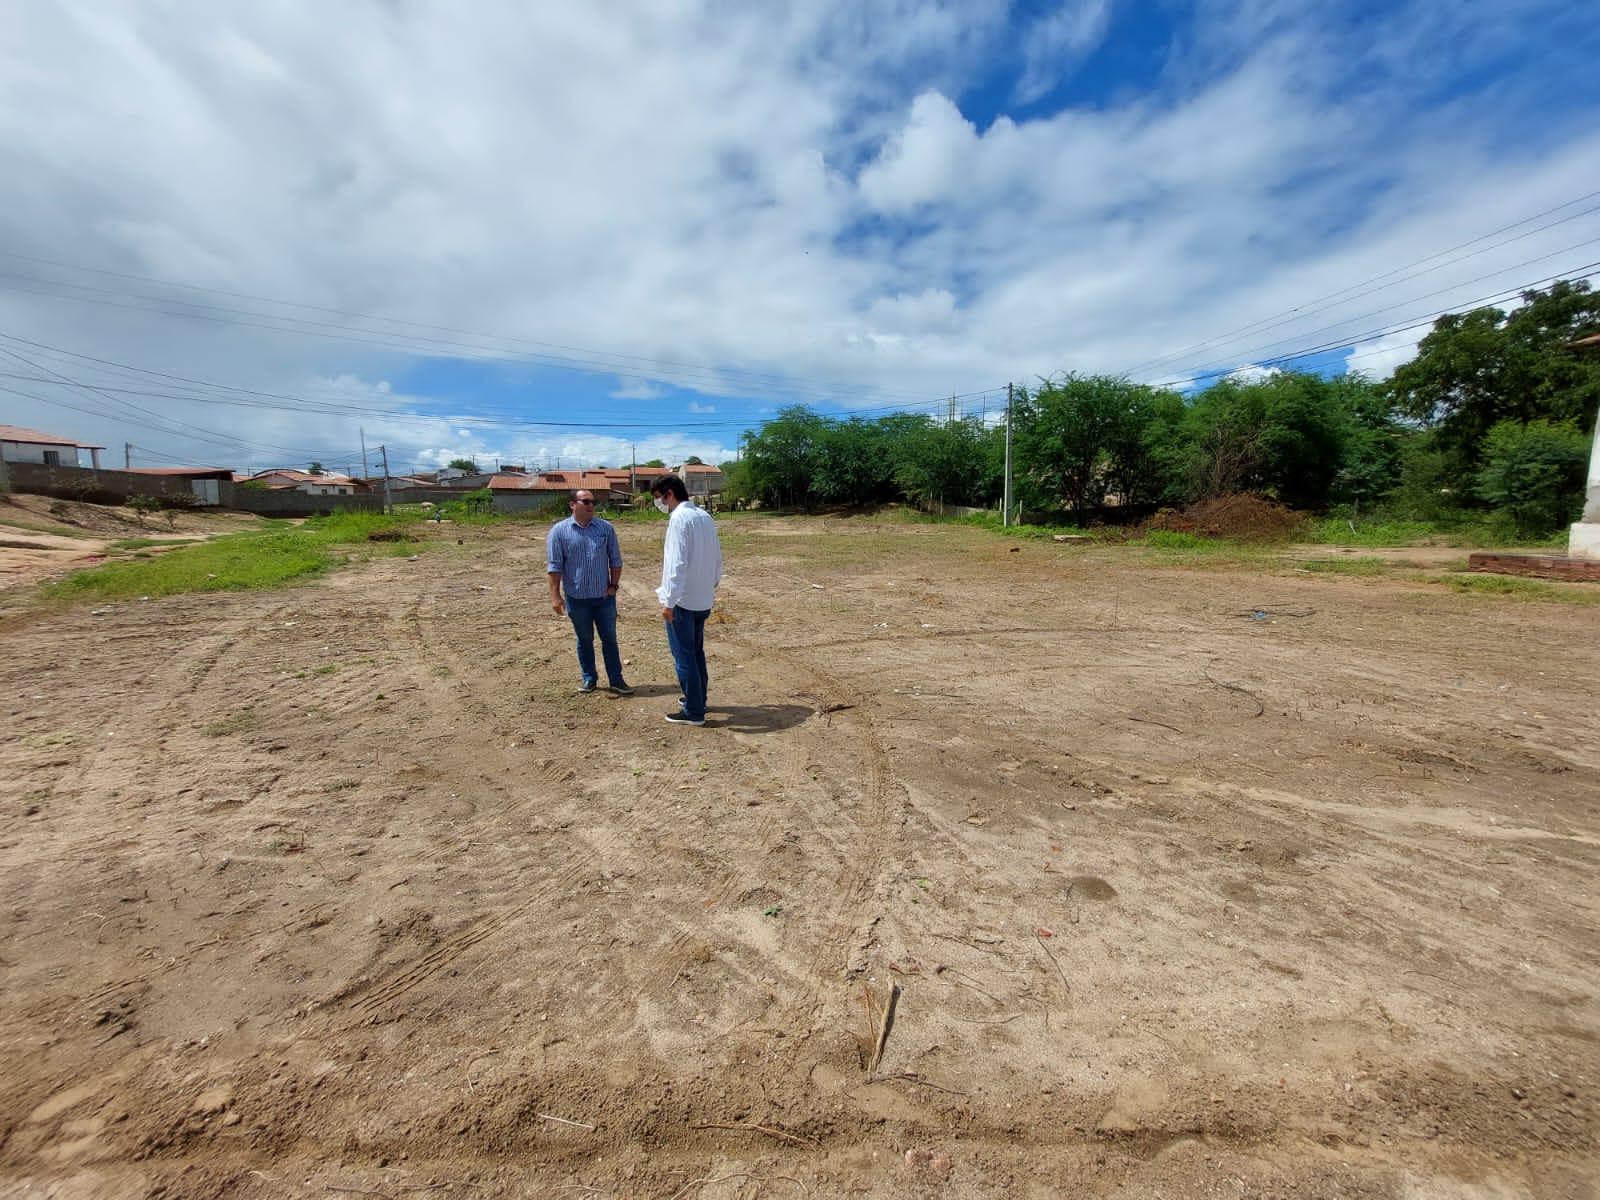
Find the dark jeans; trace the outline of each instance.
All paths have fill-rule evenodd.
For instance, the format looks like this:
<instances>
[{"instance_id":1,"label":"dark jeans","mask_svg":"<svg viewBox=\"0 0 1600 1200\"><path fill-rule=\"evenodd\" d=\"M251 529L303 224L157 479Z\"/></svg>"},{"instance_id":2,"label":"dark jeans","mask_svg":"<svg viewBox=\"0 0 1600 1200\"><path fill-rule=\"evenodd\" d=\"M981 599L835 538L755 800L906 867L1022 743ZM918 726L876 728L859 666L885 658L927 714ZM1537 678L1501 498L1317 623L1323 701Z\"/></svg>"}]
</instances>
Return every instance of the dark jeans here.
<instances>
[{"instance_id":1,"label":"dark jeans","mask_svg":"<svg viewBox=\"0 0 1600 1200\"><path fill-rule=\"evenodd\" d=\"M609 596L592 599L583 599L565 595L565 605L576 634L577 650L582 678L585 683L598 682L593 645L594 634L599 633L609 684L624 683L623 669L616 636L617 614L615 597Z\"/></svg>"},{"instance_id":2,"label":"dark jeans","mask_svg":"<svg viewBox=\"0 0 1600 1200\"><path fill-rule=\"evenodd\" d=\"M673 621L664 622L677 677L684 700L683 711L692 719L703 720L705 715L709 679L704 647L704 627L710 611L689 610L680 606L673 609Z\"/></svg>"}]
</instances>

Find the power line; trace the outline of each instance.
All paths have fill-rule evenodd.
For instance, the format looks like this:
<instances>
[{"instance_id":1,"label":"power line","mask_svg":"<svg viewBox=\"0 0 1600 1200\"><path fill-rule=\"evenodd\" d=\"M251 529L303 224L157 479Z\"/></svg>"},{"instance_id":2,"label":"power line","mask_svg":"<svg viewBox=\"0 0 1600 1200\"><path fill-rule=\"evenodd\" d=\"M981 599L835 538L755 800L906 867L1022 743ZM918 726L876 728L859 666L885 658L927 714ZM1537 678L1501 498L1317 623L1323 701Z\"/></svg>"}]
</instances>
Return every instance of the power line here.
<instances>
[{"instance_id":1,"label":"power line","mask_svg":"<svg viewBox=\"0 0 1600 1200\"><path fill-rule=\"evenodd\" d=\"M1332 341L1271 358L1259 359L1152 385L1158 387L1173 387L1228 375L1251 366L1268 367L1356 345L1362 342L1423 327L1444 316L1464 309L1468 311L1564 280L1586 279L1600 268L1600 260L1566 271L1428 314L1424 317L1399 324L1368 331L1345 340Z\"/></svg>"},{"instance_id":2,"label":"power line","mask_svg":"<svg viewBox=\"0 0 1600 1200\"><path fill-rule=\"evenodd\" d=\"M514 336L487 333L275 299L188 284L177 283L2 251L0 256L169 287L342 316L351 319L451 334L455 337L438 337L376 329L362 329L339 323L202 303L140 292L120 291L61 280L0 271L0 277L12 281L13 291L200 321L350 342L412 354L455 352L452 356L487 361L514 361L559 369L627 376L643 375L714 394L737 386L756 393L776 389L788 395L845 402L858 392L848 384L804 385L785 374L587 349ZM912 400L916 395L877 389L877 394ZM521 351L518 346L540 348Z\"/></svg>"},{"instance_id":3,"label":"power line","mask_svg":"<svg viewBox=\"0 0 1600 1200\"><path fill-rule=\"evenodd\" d=\"M1249 333L1276 327L1392 286L1410 279L1460 262L1565 223L1600 211L1600 206L1595 206L1460 257L1419 271L1415 269L1433 261L1488 240L1517 228L1600 196L1597 190L1447 249L1314 299L1296 307L1195 344L1182 350L1143 361L1122 373L1128 375L1181 358L1196 351L1225 344ZM1503 269L1518 270L1523 262ZM1368 287L1384 280L1392 280L1377 287Z\"/></svg>"}]
</instances>

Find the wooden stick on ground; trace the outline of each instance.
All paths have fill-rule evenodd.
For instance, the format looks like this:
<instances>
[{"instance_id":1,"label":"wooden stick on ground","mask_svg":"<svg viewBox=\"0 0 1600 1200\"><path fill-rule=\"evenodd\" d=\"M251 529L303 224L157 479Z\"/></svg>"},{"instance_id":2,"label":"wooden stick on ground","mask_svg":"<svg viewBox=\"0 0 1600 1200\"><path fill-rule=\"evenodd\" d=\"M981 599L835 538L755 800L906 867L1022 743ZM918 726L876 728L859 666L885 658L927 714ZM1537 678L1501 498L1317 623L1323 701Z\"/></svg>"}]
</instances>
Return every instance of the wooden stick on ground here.
<instances>
[{"instance_id":1,"label":"wooden stick on ground","mask_svg":"<svg viewBox=\"0 0 1600 1200\"><path fill-rule=\"evenodd\" d=\"M889 992L884 1005L872 1055L868 1067L868 1073L876 1073L882 1059L888 1035L892 1026L896 1004L902 988L897 982L891 981Z\"/></svg>"}]
</instances>

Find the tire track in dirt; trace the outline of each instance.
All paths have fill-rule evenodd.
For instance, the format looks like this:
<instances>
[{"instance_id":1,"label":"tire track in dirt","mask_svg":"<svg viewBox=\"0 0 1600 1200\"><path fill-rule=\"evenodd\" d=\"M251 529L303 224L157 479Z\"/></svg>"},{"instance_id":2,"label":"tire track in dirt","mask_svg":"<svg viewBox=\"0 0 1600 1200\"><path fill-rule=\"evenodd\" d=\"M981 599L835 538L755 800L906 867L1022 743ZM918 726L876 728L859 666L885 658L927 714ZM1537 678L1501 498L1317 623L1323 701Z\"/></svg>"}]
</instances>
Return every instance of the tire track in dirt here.
<instances>
[{"instance_id":1,"label":"tire track in dirt","mask_svg":"<svg viewBox=\"0 0 1600 1200\"><path fill-rule=\"evenodd\" d=\"M459 737L452 738L443 763L434 765L431 774L502 792L507 778L515 777L518 795L499 805L475 808L471 826L461 832L468 840L493 840L493 832L539 792L539 784L566 785L577 776L581 756L558 738L549 745L558 752L535 760L509 757L508 747L518 735L506 713L527 714L521 678L507 682L504 673L482 665L481 656L467 656L456 649L450 635L458 625L429 613L429 606L447 601L452 590L419 592L387 621L401 669L429 707L448 706L473 718ZM363 1019L379 1014L448 968L469 979L496 959L492 944L521 928L525 916L575 892L627 852L626 840L603 825L597 838L595 827L586 825L580 834L547 851L538 864L538 878L516 877L517 901L480 916L416 958L393 968L377 983L359 982L334 997ZM471 635L499 618L480 612L464 628ZM477 954L478 961L461 970L458 965L486 940L492 945ZM586 725L591 732L605 721L603 712ZM437 858L453 852L445 848L426 857ZM610 723L614 728L621 714L610 714Z\"/></svg>"},{"instance_id":2,"label":"tire track in dirt","mask_svg":"<svg viewBox=\"0 0 1600 1200\"><path fill-rule=\"evenodd\" d=\"M793 733L800 745L824 746L821 760L837 766L846 746L857 752L864 777L856 790L858 802L853 811L838 813L852 825L836 872L828 873L832 882L823 918L823 931L806 958L800 995L785 1006L776 1023L809 1029L796 1018L814 1019L833 964L839 964L838 980L848 979L866 966L853 952L864 953L882 913L871 913L868 902L883 884L891 842L899 826L891 796L894 785L890 757L867 707L868 697L800 653L759 646L734 636L725 642L739 648L747 663L758 663L771 689L814 700L828 732L812 733L810 720ZM780 784L787 787L804 778L810 753L796 755L783 768ZM796 681L807 681L809 686L796 689Z\"/></svg>"}]
</instances>

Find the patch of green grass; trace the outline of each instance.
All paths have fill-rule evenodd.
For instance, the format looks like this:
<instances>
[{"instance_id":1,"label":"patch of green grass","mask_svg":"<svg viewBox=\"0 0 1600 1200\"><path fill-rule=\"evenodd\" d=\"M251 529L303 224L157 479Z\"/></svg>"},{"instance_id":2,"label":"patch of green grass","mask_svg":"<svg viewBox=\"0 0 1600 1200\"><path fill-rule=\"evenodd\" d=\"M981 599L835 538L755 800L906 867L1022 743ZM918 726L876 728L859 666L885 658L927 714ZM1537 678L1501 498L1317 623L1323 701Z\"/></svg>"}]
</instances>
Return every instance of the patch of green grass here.
<instances>
[{"instance_id":1,"label":"patch of green grass","mask_svg":"<svg viewBox=\"0 0 1600 1200\"><path fill-rule=\"evenodd\" d=\"M1191 532L1167 530L1149 530L1145 536L1145 544L1156 549L1198 552L1214 552L1223 548L1223 543L1207 540Z\"/></svg>"},{"instance_id":2,"label":"patch of green grass","mask_svg":"<svg viewBox=\"0 0 1600 1200\"><path fill-rule=\"evenodd\" d=\"M0 519L0 527L22 530L28 532L82 539L94 538L96 535L90 531L76 528L44 524L6 517Z\"/></svg>"},{"instance_id":3,"label":"patch of green grass","mask_svg":"<svg viewBox=\"0 0 1600 1200\"><path fill-rule=\"evenodd\" d=\"M1371 547L1400 547L1416 545L1450 546L1472 549L1517 546L1532 550L1565 548L1565 530L1535 539L1518 538L1508 520L1499 514L1461 511L1447 520L1427 521L1395 518L1379 515L1363 520L1341 515L1330 516L1311 522L1304 540L1317 544Z\"/></svg>"},{"instance_id":4,"label":"patch of green grass","mask_svg":"<svg viewBox=\"0 0 1600 1200\"><path fill-rule=\"evenodd\" d=\"M40 749L73 744L76 736L69 732L58 732L29 735L23 739L23 744L30 748Z\"/></svg>"},{"instance_id":5,"label":"patch of green grass","mask_svg":"<svg viewBox=\"0 0 1600 1200\"><path fill-rule=\"evenodd\" d=\"M1304 560L1296 564L1297 569L1315 573L1351 576L1375 576L1383 573L1385 565L1382 559L1372 556L1361 556L1346 559L1324 560Z\"/></svg>"},{"instance_id":6,"label":"patch of green grass","mask_svg":"<svg viewBox=\"0 0 1600 1200\"><path fill-rule=\"evenodd\" d=\"M203 543L184 545L154 558L107 563L75 573L40 589L45 601L59 603L98 602L199 592L251 590L274 587L319 576L337 562L388 556L409 556L423 548L415 543L369 542L370 532L411 524L411 520L373 513L343 513L324 518L312 518L297 526L281 525L217 538Z\"/></svg>"},{"instance_id":7,"label":"patch of green grass","mask_svg":"<svg viewBox=\"0 0 1600 1200\"><path fill-rule=\"evenodd\" d=\"M176 539L127 538L113 541L107 544L107 549L114 551L129 551L140 550L155 547L173 547L197 543L201 540L192 538Z\"/></svg>"},{"instance_id":8,"label":"patch of green grass","mask_svg":"<svg viewBox=\"0 0 1600 1200\"><path fill-rule=\"evenodd\" d=\"M1600 588L1581 584L1567 584L1507 575L1472 573L1445 576L1443 582L1454 591L1461 594L1498 596L1524 600L1538 600L1586 606L1600 606Z\"/></svg>"},{"instance_id":9,"label":"patch of green grass","mask_svg":"<svg viewBox=\"0 0 1600 1200\"><path fill-rule=\"evenodd\" d=\"M202 728L203 736L214 738L252 731L259 726L260 719L253 709L245 708L217 722L210 723Z\"/></svg>"},{"instance_id":10,"label":"patch of green grass","mask_svg":"<svg viewBox=\"0 0 1600 1200\"><path fill-rule=\"evenodd\" d=\"M1397 520L1385 520L1365 523L1349 521L1343 518L1329 517L1314 522L1309 526L1306 541L1318 544L1375 547L1393 547L1406 546L1442 537L1443 532L1439 526L1429 522Z\"/></svg>"}]
</instances>

